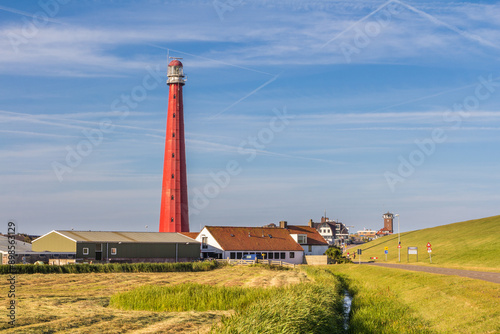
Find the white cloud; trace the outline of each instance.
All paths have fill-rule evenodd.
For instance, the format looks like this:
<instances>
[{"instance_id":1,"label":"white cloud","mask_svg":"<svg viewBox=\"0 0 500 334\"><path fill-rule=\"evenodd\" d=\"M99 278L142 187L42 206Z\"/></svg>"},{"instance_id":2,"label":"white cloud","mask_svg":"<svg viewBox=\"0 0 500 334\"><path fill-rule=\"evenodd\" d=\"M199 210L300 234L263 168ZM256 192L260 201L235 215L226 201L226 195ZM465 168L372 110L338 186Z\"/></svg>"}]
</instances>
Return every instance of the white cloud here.
<instances>
[{"instance_id":1,"label":"white cloud","mask_svg":"<svg viewBox=\"0 0 500 334\"><path fill-rule=\"evenodd\" d=\"M227 63L242 67L256 67L264 63L268 65L302 64L305 54L317 64L346 64L345 55L338 49L341 42L355 46L357 29L366 29L366 24L372 17L355 25L323 50L320 46L357 21L352 19L357 9L360 18L381 3L368 2L364 4L365 8L350 8L350 12L337 13L335 9L353 6L342 2L328 5L322 1L305 8L271 13L277 18L270 20L268 5L246 7L241 11L228 14L240 19L238 24L218 22L214 11L212 20L206 20L207 13L192 7L176 6L178 13L168 12L163 17L158 13L137 23L137 29L119 27L115 20L92 27L85 26L82 19L74 24L48 25L39 28L37 34L18 46L19 52L10 47L0 49L0 72L12 74L56 76L119 76L135 70L143 70L146 65L164 63L165 51L151 53L148 45L158 45L162 48L167 48L179 42L185 43L190 42L203 43L208 47L200 47L197 52L186 53L202 56L190 66L217 66ZM387 62L423 59L423 53L444 56L453 50L453 57L466 57L472 53L483 52L481 48L494 49L500 37L498 30L498 7L475 5L475 11L483 14L482 23L465 29L456 27L456 23L437 5L421 9L402 2L400 13L394 14L387 26L369 40L366 47L358 47L359 53L353 55L352 62L357 63ZM21 20L19 24L0 27L0 44L10 46L13 36L23 36ZM123 57L119 48L132 46L145 46L139 54ZM455 5L455 12L465 12L469 5ZM172 22L166 24L165 19L173 18ZM168 25L175 26L175 33ZM324 6L332 7L326 12ZM494 8L490 12L484 8ZM151 10L143 9L150 14ZM280 5L286 7L286 2Z\"/></svg>"}]
</instances>

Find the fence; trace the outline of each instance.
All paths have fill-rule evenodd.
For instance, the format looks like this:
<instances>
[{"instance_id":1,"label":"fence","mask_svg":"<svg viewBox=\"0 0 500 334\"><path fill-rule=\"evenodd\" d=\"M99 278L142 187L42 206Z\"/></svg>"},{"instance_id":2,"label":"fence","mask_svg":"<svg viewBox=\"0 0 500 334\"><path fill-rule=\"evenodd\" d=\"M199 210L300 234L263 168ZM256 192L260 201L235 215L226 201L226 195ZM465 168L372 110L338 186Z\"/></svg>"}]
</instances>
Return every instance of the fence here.
<instances>
[{"instance_id":1,"label":"fence","mask_svg":"<svg viewBox=\"0 0 500 334\"><path fill-rule=\"evenodd\" d=\"M295 264L277 260L258 260L260 259L254 260L232 259L218 259L215 261L222 263L227 263L233 265L250 265L258 263L263 264L282 266L286 267L295 268Z\"/></svg>"}]
</instances>

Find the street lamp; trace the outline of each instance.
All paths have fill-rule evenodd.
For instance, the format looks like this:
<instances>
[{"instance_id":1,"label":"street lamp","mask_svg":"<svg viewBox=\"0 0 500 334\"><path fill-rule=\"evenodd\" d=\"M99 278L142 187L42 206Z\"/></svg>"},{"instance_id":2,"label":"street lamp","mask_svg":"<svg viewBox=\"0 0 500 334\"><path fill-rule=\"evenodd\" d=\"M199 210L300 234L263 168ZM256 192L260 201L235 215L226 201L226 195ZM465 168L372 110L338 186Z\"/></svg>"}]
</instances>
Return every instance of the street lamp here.
<instances>
[{"instance_id":1,"label":"street lamp","mask_svg":"<svg viewBox=\"0 0 500 334\"><path fill-rule=\"evenodd\" d=\"M398 262L402 261L401 260L400 253L401 248L400 235L400 227L399 218L399 214L395 214L396 217L398 217Z\"/></svg>"}]
</instances>

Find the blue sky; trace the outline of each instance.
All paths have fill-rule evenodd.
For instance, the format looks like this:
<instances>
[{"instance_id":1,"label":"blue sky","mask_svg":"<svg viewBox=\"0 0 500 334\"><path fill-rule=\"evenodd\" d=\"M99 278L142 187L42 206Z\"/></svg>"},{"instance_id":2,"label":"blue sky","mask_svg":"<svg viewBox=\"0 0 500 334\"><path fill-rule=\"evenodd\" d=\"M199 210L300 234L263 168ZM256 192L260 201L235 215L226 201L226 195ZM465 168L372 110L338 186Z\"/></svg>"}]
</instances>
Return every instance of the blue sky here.
<instances>
[{"instance_id":1,"label":"blue sky","mask_svg":"<svg viewBox=\"0 0 500 334\"><path fill-rule=\"evenodd\" d=\"M406 1L168 1L84 1L50 0L0 2L0 222L16 221L20 232L42 234L54 229L158 231L168 91L165 80L168 57L181 57L188 80L184 90L185 120L191 231L206 225L258 226L282 220L303 225L311 218L318 221L326 209L328 217L340 220L356 229L383 227L382 213L389 211L400 214L401 232L499 214L500 190L500 110L500 74L498 65L500 53L500 5L494 2Z\"/></svg>"}]
</instances>

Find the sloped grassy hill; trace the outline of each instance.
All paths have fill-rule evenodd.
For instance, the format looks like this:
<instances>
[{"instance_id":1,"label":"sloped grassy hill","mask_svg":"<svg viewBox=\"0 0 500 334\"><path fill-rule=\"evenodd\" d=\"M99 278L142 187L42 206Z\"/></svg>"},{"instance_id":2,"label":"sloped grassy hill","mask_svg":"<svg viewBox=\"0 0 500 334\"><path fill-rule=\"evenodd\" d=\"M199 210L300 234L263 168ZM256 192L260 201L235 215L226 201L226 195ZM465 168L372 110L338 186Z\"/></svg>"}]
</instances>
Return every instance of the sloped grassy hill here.
<instances>
[{"instance_id":1,"label":"sloped grassy hill","mask_svg":"<svg viewBox=\"0 0 500 334\"><path fill-rule=\"evenodd\" d=\"M407 263L407 246L418 246L418 263L415 255L410 255L409 264L430 264L426 246L429 241L432 246L432 263L438 266L474 269L492 269L500 272L500 216L494 216L485 218L461 222L425 229L401 233L401 264ZM398 263L398 237L397 233L390 236L386 236L351 249L351 254L357 247L363 250L361 261L367 261L372 257L378 257L377 262L385 262L384 248L389 247L387 262L392 263Z\"/></svg>"}]
</instances>

